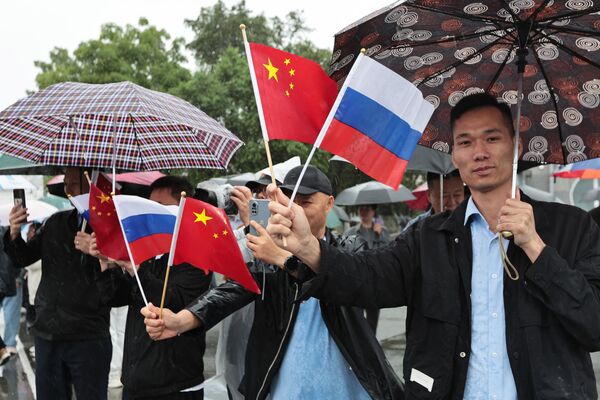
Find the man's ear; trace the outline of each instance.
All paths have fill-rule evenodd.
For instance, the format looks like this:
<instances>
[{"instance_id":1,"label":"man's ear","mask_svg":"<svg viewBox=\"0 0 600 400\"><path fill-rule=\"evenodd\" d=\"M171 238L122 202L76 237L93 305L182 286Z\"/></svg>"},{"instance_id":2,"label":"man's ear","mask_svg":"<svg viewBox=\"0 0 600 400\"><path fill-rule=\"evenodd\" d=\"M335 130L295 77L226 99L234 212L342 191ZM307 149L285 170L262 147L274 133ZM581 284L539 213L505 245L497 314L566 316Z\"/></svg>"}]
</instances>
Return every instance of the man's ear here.
<instances>
[{"instance_id":1,"label":"man's ear","mask_svg":"<svg viewBox=\"0 0 600 400\"><path fill-rule=\"evenodd\" d=\"M334 204L335 199L334 198L331 194L328 198L326 206L326 211L329 212L332 208Z\"/></svg>"}]
</instances>

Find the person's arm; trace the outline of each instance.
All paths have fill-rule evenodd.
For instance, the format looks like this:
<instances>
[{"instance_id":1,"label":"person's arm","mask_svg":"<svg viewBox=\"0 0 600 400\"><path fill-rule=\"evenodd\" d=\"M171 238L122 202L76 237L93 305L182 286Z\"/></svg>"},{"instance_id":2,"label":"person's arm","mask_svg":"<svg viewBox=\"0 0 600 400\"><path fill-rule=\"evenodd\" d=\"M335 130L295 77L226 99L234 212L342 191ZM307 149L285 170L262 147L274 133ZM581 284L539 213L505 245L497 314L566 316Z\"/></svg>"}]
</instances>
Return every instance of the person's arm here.
<instances>
[{"instance_id":1,"label":"person's arm","mask_svg":"<svg viewBox=\"0 0 600 400\"><path fill-rule=\"evenodd\" d=\"M102 303L111 307L119 307L129 305L132 297L131 295L132 287L135 284L133 278L119 267L105 269L96 275L96 282ZM105 261L100 260L101 266Z\"/></svg>"},{"instance_id":2,"label":"person's arm","mask_svg":"<svg viewBox=\"0 0 600 400\"><path fill-rule=\"evenodd\" d=\"M228 281L213 289L191 302L186 308L176 313L164 307L162 318L159 318L159 309L151 304L141 310L148 335L155 340L166 339L194 329L208 330L231 314L254 300L256 295L234 282Z\"/></svg>"},{"instance_id":3,"label":"person's arm","mask_svg":"<svg viewBox=\"0 0 600 400\"><path fill-rule=\"evenodd\" d=\"M27 220L27 210L20 207L22 206L14 206L9 216L10 229L7 230L3 238L5 251L13 261L15 266L22 267L30 265L41 259L41 240L45 228L45 224L41 227L36 235L26 243L22 238L20 233L21 225Z\"/></svg>"},{"instance_id":4,"label":"person's arm","mask_svg":"<svg viewBox=\"0 0 600 400\"><path fill-rule=\"evenodd\" d=\"M578 238L573 238L572 245L577 249L576 262L572 265L562 258L556 249L550 246L545 246L539 255L525 273L526 288L533 296L541 301L554 315L560 322L563 328L573 336L582 345L590 352L600 351L600 230L590 217L579 221L573 220L581 234Z\"/></svg>"},{"instance_id":5,"label":"person's arm","mask_svg":"<svg viewBox=\"0 0 600 400\"><path fill-rule=\"evenodd\" d=\"M416 241L418 234L411 229L397 239L394 244L383 249L364 251L357 254L351 254L341 251L326 243L318 240L312 235L308 221L302 208L295 204L288 208L289 199L275 185L269 185L267 190L270 198L277 198L268 205L272 214L267 230L277 245L293 253L323 279L323 283L315 293L316 297L333 304L359 306L365 308L379 308L406 305L412 286L414 271L419 265L419 250ZM287 242L283 243L282 237L285 237Z\"/></svg>"}]
</instances>

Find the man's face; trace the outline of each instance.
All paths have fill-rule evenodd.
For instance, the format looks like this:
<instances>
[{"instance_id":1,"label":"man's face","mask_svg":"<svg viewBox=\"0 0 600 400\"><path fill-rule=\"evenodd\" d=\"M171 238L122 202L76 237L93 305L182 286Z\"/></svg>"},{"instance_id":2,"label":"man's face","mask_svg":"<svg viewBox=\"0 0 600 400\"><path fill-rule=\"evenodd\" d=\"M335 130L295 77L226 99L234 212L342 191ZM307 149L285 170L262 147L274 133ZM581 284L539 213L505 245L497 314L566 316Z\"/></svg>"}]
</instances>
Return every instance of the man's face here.
<instances>
[{"instance_id":1,"label":"man's face","mask_svg":"<svg viewBox=\"0 0 600 400\"><path fill-rule=\"evenodd\" d=\"M327 214L332 208L334 200L333 196L330 196L320 192L317 192L310 195L305 195L297 194L294 202L302 207L308 220L312 233L317 237L323 234L326 224L326 218Z\"/></svg>"},{"instance_id":2,"label":"man's face","mask_svg":"<svg viewBox=\"0 0 600 400\"><path fill-rule=\"evenodd\" d=\"M83 172L77 167L68 167L65 172L64 181L64 190L65 194L73 196L77 196L89 192L89 185L87 181L83 176Z\"/></svg>"},{"instance_id":3,"label":"man's face","mask_svg":"<svg viewBox=\"0 0 600 400\"><path fill-rule=\"evenodd\" d=\"M448 210L453 211L464 199L464 186L460 177L456 176L444 180L443 185L443 210ZM428 200L432 206L434 214L436 214L442 211L440 195L440 180L434 180L428 190L427 194Z\"/></svg>"},{"instance_id":4,"label":"man's face","mask_svg":"<svg viewBox=\"0 0 600 400\"><path fill-rule=\"evenodd\" d=\"M514 138L506 120L498 109L491 107L483 107L474 110L468 111L455 121L453 132L453 143L452 157L453 163L459 170L462 179L472 192L486 193L499 188L510 190L512 174L512 162Z\"/></svg>"},{"instance_id":5,"label":"man's face","mask_svg":"<svg viewBox=\"0 0 600 400\"><path fill-rule=\"evenodd\" d=\"M152 190L149 199L163 205L179 205L179 200L172 196L170 188L157 188Z\"/></svg>"},{"instance_id":6,"label":"man's face","mask_svg":"<svg viewBox=\"0 0 600 400\"><path fill-rule=\"evenodd\" d=\"M375 210L369 205L363 205L359 206L359 214L361 221L363 224L367 224L372 222L375 215Z\"/></svg>"}]
</instances>

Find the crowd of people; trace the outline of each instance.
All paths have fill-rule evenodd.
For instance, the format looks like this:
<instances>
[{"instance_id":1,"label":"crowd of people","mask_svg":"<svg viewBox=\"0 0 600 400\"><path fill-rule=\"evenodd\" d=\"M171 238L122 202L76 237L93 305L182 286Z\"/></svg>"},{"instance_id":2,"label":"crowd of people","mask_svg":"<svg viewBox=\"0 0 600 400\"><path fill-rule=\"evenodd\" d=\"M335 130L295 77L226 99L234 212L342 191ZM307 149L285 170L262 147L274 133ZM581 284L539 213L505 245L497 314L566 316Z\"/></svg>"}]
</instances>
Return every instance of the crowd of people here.
<instances>
[{"instance_id":1,"label":"crowd of people","mask_svg":"<svg viewBox=\"0 0 600 400\"><path fill-rule=\"evenodd\" d=\"M326 173L310 165L299 183L301 166L293 167L274 186L269 175L235 188L230 195L238 213L230 219L245 262L262 293L252 293L231 279L219 284L213 275L186 263L172 266L163 308L156 307L163 291L168 253L138 265L110 259L99 251L94 234L75 209L54 214L24 240L21 232L28 210L15 205L0 242L0 301L8 313L7 299L17 294L16 282L20 269L41 261L41 276L35 299L35 318L30 329L35 341L37 399L61 399L106 400L114 345L122 349L120 373L124 399L203 399L205 332L223 321L218 344L230 399L563 399L597 399L596 384L589 353L600 350L600 230L589 214L575 207L536 201L517 191L516 199L510 198L512 152L515 140L510 109L487 94L468 95L453 108L449 125L453 135L452 161L458 170L444 177L442 196L439 174L427 174L430 210L411 221L393 240L373 204L359 205L360 223L340 235L326 227L326 218L334 203L334 189ZM375 335L380 308L407 306L406 341L402 380L392 369ZM165 205L178 205L182 192L194 193L192 185L183 177L165 176L151 184L149 199ZM90 190L80 168L66 168L65 192L73 196ZM111 341L110 308L127 307L123 344ZM268 226L262 226L248 216L251 199L270 199ZM9 360L15 339L8 328L0 345L0 365ZM135 268L150 303L146 306L133 276ZM292 206L288 207L289 197L296 185L298 190Z\"/></svg>"}]
</instances>

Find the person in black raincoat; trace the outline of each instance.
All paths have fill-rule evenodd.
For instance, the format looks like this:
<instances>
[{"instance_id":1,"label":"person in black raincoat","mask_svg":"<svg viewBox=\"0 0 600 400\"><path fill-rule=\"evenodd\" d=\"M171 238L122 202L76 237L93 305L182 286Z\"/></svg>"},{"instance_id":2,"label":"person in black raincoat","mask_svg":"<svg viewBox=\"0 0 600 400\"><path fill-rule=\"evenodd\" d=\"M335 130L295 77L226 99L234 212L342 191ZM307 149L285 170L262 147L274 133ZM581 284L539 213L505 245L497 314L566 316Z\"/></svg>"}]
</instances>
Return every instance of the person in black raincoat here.
<instances>
[{"instance_id":1,"label":"person in black raincoat","mask_svg":"<svg viewBox=\"0 0 600 400\"><path fill-rule=\"evenodd\" d=\"M290 254L277 248L264 229L252 221L260 236L248 235L248 246L256 257L271 264L259 265L254 270L255 279L264 292L262 296L250 292L234 282L225 283L199 298L184 310L174 314L168 310L163 310L163 319L159 321L157 308L151 305L142 309L149 334L155 339L164 339L196 328L207 330L234 311L254 301L255 315L246 351L245 375L240 385L240 392L248 399L264 399L268 396L274 400L297 400L310 398L329 399L403 399L401 383L386 359L361 310L351 307L340 307L318 301L310 296L310 287L302 285L313 273L298 263ZM361 244L351 239L342 242L326 229L326 215L333 205L332 188L328 178L319 170L310 165L300 185L297 201L311 217L312 232L338 248L348 251L361 249ZM288 171L283 186L291 191L298 179L301 166ZM316 372L309 366L314 363L320 368ZM296 277L287 272L293 270ZM288 271L277 268L285 267Z\"/></svg>"},{"instance_id":2,"label":"person in black raincoat","mask_svg":"<svg viewBox=\"0 0 600 400\"><path fill-rule=\"evenodd\" d=\"M455 210L427 218L405 231L387 248L350 255L313 238L300 206L288 210L286 196L274 187L268 187L269 196L278 196L270 205L272 213L268 231L281 247L281 236L287 238L287 248L317 273L315 296L329 303L367 307L394 307L407 305L407 343L403 365L407 399L591 399L598 397L590 353L600 350L600 230L585 211L567 205L535 201L519 193L516 199L510 199L512 150L515 142L509 108L487 94L465 96L451 113L454 143L452 157L472 195ZM508 262L502 263L500 244L508 245ZM513 239L499 241L497 232L512 231Z\"/></svg>"},{"instance_id":3,"label":"person in black raincoat","mask_svg":"<svg viewBox=\"0 0 600 400\"><path fill-rule=\"evenodd\" d=\"M42 259L42 276L35 300L36 317L31 329L35 344L36 366L36 391L38 400L71 400L72 387L78 399L103 400L107 398L108 377L112 348L109 332L109 307L103 304L95 281L100 271L98 260L79 251L87 245L75 237L83 222L76 210L58 212L49 217L33 238L26 243L21 237L21 226L26 220L28 211L19 205L12 209L9 217L10 229L3 237L6 251L17 265L26 266ZM89 188L80 168L67 168L64 179L65 193L75 196L87 192Z\"/></svg>"},{"instance_id":4,"label":"person in black raincoat","mask_svg":"<svg viewBox=\"0 0 600 400\"><path fill-rule=\"evenodd\" d=\"M9 257L4 250L4 243L0 241L0 304L4 298L16 295L16 281L17 271L13 264L12 260ZM0 366L9 361L11 355L6 345L1 336L0 337ZM10 228L6 226L0 226L0 237L3 237Z\"/></svg>"}]
</instances>

